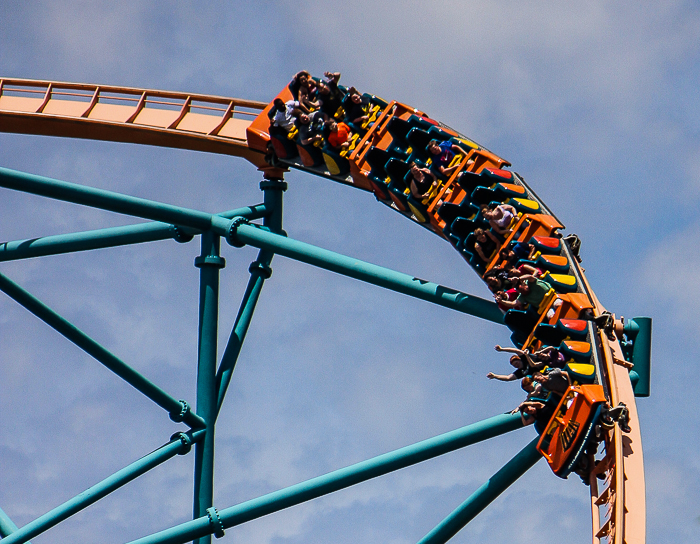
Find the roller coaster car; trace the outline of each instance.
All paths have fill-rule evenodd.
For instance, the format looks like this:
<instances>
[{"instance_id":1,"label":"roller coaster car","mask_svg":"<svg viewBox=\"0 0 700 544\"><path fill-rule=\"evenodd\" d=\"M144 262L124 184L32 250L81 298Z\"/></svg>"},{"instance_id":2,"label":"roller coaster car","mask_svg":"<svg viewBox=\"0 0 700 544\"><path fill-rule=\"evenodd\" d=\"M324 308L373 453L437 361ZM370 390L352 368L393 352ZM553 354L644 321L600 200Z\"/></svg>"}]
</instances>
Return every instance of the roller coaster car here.
<instances>
[{"instance_id":1,"label":"roller coaster car","mask_svg":"<svg viewBox=\"0 0 700 544\"><path fill-rule=\"evenodd\" d=\"M606 400L602 385L589 385L571 386L563 396L554 414L547 425L537 445L538 451L544 456L553 472L561 478L567 478L570 473L575 470L586 453L587 447L596 441L595 428L606 406Z\"/></svg>"}]
</instances>

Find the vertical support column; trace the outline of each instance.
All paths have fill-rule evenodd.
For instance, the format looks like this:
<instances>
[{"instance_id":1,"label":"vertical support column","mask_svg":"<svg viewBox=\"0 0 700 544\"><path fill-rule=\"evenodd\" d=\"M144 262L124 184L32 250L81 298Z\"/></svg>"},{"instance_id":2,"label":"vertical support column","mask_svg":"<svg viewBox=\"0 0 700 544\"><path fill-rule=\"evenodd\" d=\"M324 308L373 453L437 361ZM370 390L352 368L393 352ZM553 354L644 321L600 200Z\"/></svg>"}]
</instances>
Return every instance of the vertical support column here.
<instances>
[{"instance_id":1,"label":"vertical support column","mask_svg":"<svg viewBox=\"0 0 700 544\"><path fill-rule=\"evenodd\" d=\"M217 376L217 388L218 392L217 411L220 410L248 329L265 279L270 278L272 271L269 265L275 253L261 249L256 260L250 265L249 270L251 275L231 334L222 359ZM283 233L282 227L283 211L283 193L287 188L287 183L280 179L264 179L259 185L264 194L264 207L271 212L263 218L263 224L273 232L279 234Z\"/></svg>"},{"instance_id":2,"label":"vertical support column","mask_svg":"<svg viewBox=\"0 0 700 544\"><path fill-rule=\"evenodd\" d=\"M195 266L200 269L200 288L197 386L197 414L205 420L207 432L203 440L195 445L194 498L193 514L195 519L206 515L207 511L213 504L214 442L217 401L216 380L218 313L219 283L219 272L225 265L225 260L220 257L220 237L207 230L201 236L201 255L195 259ZM195 540L195 544L211 544L211 534Z\"/></svg>"}]
</instances>

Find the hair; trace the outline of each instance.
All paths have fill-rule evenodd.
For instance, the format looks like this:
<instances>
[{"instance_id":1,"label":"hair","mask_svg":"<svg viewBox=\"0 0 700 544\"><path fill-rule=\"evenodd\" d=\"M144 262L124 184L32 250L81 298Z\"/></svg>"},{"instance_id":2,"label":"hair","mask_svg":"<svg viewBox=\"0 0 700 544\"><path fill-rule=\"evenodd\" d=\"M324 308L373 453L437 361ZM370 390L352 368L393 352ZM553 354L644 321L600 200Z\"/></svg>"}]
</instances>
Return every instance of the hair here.
<instances>
[{"instance_id":1,"label":"hair","mask_svg":"<svg viewBox=\"0 0 700 544\"><path fill-rule=\"evenodd\" d=\"M275 98L274 102L275 107L281 109L285 108L285 102L280 98Z\"/></svg>"},{"instance_id":2,"label":"hair","mask_svg":"<svg viewBox=\"0 0 700 544\"><path fill-rule=\"evenodd\" d=\"M525 362L521 357L517 355L513 355L510 359L510 363L512 366L516 366L513 364L516 360L517 361L520 363L521 367L522 368L526 366Z\"/></svg>"},{"instance_id":3,"label":"hair","mask_svg":"<svg viewBox=\"0 0 700 544\"><path fill-rule=\"evenodd\" d=\"M477 238L485 233L485 232L482 228L478 228L474 230L474 234Z\"/></svg>"},{"instance_id":4,"label":"hair","mask_svg":"<svg viewBox=\"0 0 700 544\"><path fill-rule=\"evenodd\" d=\"M521 381L521 387L524 391L529 392L530 389L533 385L533 379L530 377L525 376Z\"/></svg>"}]
</instances>

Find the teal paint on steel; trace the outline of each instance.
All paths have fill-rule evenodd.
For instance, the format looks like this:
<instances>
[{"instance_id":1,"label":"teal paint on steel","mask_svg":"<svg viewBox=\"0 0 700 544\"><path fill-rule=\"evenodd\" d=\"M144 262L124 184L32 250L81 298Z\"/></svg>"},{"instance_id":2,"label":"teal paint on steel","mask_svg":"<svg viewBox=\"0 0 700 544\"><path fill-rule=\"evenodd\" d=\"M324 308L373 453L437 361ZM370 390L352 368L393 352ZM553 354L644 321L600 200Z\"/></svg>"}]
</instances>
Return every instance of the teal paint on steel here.
<instances>
[{"instance_id":1,"label":"teal paint on steel","mask_svg":"<svg viewBox=\"0 0 700 544\"><path fill-rule=\"evenodd\" d=\"M200 441L206 433L205 429L187 433L178 433L172 437L171 441L124 468L102 481L24 526L2 540L3 544L19 544L39 535L73 515L82 510L152 469L179 454L184 455L189 451L191 444Z\"/></svg>"},{"instance_id":2,"label":"teal paint on steel","mask_svg":"<svg viewBox=\"0 0 700 544\"><path fill-rule=\"evenodd\" d=\"M484 509L513 483L532 467L542 457L536 448L539 437L531 442L524 448L485 483L445 519L422 539L417 544L444 544L455 535L470 521Z\"/></svg>"},{"instance_id":3,"label":"teal paint on steel","mask_svg":"<svg viewBox=\"0 0 700 544\"><path fill-rule=\"evenodd\" d=\"M217 512L224 528L229 528L348 487L494 437L523 427L520 414L502 414L376 457L240 504ZM206 515L199 518L131 542L130 544L180 544L214 532L215 526Z\"/></svg>"},{"instance_id":4,"label":"teal paint on steel","mask_svg":"<svg viewBox=\"0 0 700 544\"><path fill-rule=\"evenodd\" d=\"M25 290L5 276L0 273L0 289L21 305L127 382L168 412L174 421L182 421L191 427L200 428L205 426L204 420L192 412L180 401L176 400L129 366Z\"/></svg>"},{"instance_id":5,"label":"teal paint on steel","mask_svg":"<svg viewBox=\"0 0 700 544\"><path fill-rule=\"evenodd\" d=\"M149 224L96 230L70 234L50 236L28 240L0 243L0 262L8 261L97 249L162 240L178 237L178 230L175 226L158 223L149 223Z\"/></svg>"},{"instance_id":6,"label":"teal paint on steel","mask_svg":"<svg viewBox=\"0 0 700 544\"><path fill-rule=\"evenodd\" d=\"M34 239L0 243L0 262L98 249L162 240L173 238L179 241L188 241L194 234L200 234L201 230L177 227L173 225L159 222L153 222L144 224L133 225L60 235L48 236ZM263 218L267 213L267 208L263 204L254 206L241 208L218 214L222 217L229 218L238 216L254 219Z\"/></svg>"},{"instance_id":7,"label":"teal paint on steel","mask_svg":"<svg viewBox=\"0 0 700 544\"><path fill-rule=\"evenodd\" d=\"M6 169L0 167L0 186L126 214L203 230L211 230L220 236L224 236L234 245L241 242L351 277L497 323L503 324L503 316L495 303L468 294L333 252L268 232L263 228L239 223L245 218L236 217L232 221L224 217L136 198Z\"/></svg>"},{"instance_id":8,"label":"teal paint on steel","mask_svg":"<svg viewBox=\"0 0 700 544\"><path fill-rule=\"evenodd\" d=\"M197 414L204 418L207 426L207 434L195 447L194 494L193 517L197 518L203 516L213 503L214 471L214 455L215 423L217 407L216 376L218 329L219 281L220 271L225 265L224 259L220 257L220 237L210 232L204 232L201 236L201 253L194 263L200 270L198 352L197 383ZM206 535L198 540L198 544L209 544L212 536Z\"/></svg>"},{"instance_id":9,"label":"teal paint on steel","mask_svg":"<svg viewBox=\"0 0 700 544\"><path fill-rule=\"evenodd\" d=\"M503 315L496 304L487 300L401 273L298 241L274 233L266 232L255 226L238 222L234 219L230 239L234 244L242 243L269 250L281 255L360 280L491 321L499 324L503 324Z\"/></svg>"},{"instance_id":10,"label":"teal paint on steel","mask_svg":"<svg viewBox=\"0 0 700 544\"><path fill-rule=\"evenodd\" d=\"M11 170L4 168L0 168L0 186L20 191L133 216L204 230L209 230L213 223L219 223L218 218L224 224L229 222L225 219L206 213L103 190Z\"/></svg>"},{"instance_id":11,"label":"teal paint on steel","mask_svg":"<svg viewBox=\"0 0 700 544\"><path fill-rule=\"evenodd\" d=\"M256 260L249 266L250 278L242 301L217 374L217 389L218 393L217 408L217 416L221 408L246 335L265 280L272 274L270 266L274 253L261 249ZM268 227L272 232L281 233L283 216L283 193L287 187L286 183L281 180L266 179L259 185L264 193L264 203L269 212L264 219L264 226Z\"/></svg>"},{"instance_id":12,"label":"teal paint on steel","mask_svg":"<svg viewBox=\"0 0 700 544\"><path fill-rule=\"evenodd\" d=\"M18 530L18 528L5 512L0 508L0 537L4 538L8 536Z\"/></svg>"},{"instance_id":13,"label":"teal paint on steel","mask_svg":"<svg viewBox=\"0 0 700 544\"><path fill-rule=\"evenodd\" d=\"M635 317L627 321L624 326L625 335L629 336L633 341L631 362L635 365L630 373L631 378L636 378L636 384L633 380L634 393L636 397L648 397L650 394L651 358L652 318L648 317Z\"/></svg>"}]
</instances>

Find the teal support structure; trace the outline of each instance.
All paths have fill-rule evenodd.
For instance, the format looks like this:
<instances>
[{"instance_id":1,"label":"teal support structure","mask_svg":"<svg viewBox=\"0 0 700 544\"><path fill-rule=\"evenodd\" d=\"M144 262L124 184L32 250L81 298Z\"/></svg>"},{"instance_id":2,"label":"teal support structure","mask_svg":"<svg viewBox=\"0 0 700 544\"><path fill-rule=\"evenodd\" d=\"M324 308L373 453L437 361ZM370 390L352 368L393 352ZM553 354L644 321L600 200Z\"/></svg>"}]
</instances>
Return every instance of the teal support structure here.
<instances>
[{"instance_id":1,"label":"teal support structure","mask_svg":"<svg viewBox=\"0 0 700 544\"><path fill-rule=\"evenodd\" d=\"M249 266L250 278L242 301L216 377L218 394L217 405L217 415L221 408L256 306L265 280L269 278L272 272L270 266L274 253L261 249L256 260ZM287 187L287 183L280 179L264 179L259 186L264 193L264 206L268 212L263 221L263 225L275 233L282 233L283 209L283 194Z\"/></svg>"},{"instance_id":2,"label":"teal support structure","mask_svg":"<svg viewBox=\"0 0 700 544\"><path fill-rule=\"evenodd\" d=\"M108 478L84 491L72 499L55 508L19 529L17 529L2 539L3 544L19 544L27 542L29 539L39 535L73 515L82 510L152 469L177 455L185 455L190 449L192 444L202 439L207 431L201 430L187 433L178 433L166 444L112 475Z\"/></svg>"},{"instance_id":3,"label":"teal support structure","mask_svg":"<svg viewBox=\"0 0 700 544\"><path fill-rule=\"evenodd\" d=\"M651 359L652 317L635 317L627 321L623 326L624 335L628 338L627 342L623 341L622 346L629 360L634 366L629 372L635 396L638 397L650 397Z\"/></svg>"},{"instance_id":4,"label":"teal support structure","mask_svg":"<svg viewBox=\"0 0 700 544\"><path fill-rule=\"evenodd\" d=\"M272 251L280 255L347 276L434 303L490 321L503 324L503 315L495 303L415 277L365 262L263 230L256 226L234 219L229 239L234 245L245 244Z\"/></svg>"},{"instance_id":5,"label":"teal support structure","mask_svg":"<svg viewBox=\"0 0 700 544\"><path fill-rule=\"evenodd\" d=\"M190 410L189 405L184 401L178 401L129 366L51 309L4 275L0 274L0 290L5 293L40 319L90 355L158 405L168 411L172 420L178 422L183 422L191 427L200 428L205 426L204 420Z\"/></svg>"},{"instance_id":6,"label":"teal support structure","mask_svg":"<svg viewBox=\"0 0 700 544\"><path fill-rule=\"evenodd\" d=\"M260 497L220 511L212 508L205 516L131 542L130 544L180 544L205 535L215 533L219 536L223 536L224 530L319 497L462 448L523 427L520 414L502 414L462 428L379 456Z\"/></svg>"},{"instance_id":7,"label":"teal support structure","mask_svg":"<svg viewBox=\"0 0 700 544\"><path fill-rule=\"evenodd\" d=\"M1 508L0 510L0 537L4 539L6 537L18 530L17 526L13 522Z\"/></svg>"},{"instance_id":8,"label":"teal support structure","mask_svg":"<svg viewBox=\"0 0 700 544\"><path fill-rule=\"evenodd\" d=\"M196 414L185 401L176 400L12 281L0 274L0 289L165 410L173 421L188 424L191 431L174 435L169 443L19 529L0 509L0 533L9 544L26 542L163 462L194 447L194 477L193 520L136 541L141 544L194 541L198 544L210 544L212 534L220 537L229 528L522 427L519 414L503 414L330 473L220 511L213 507L215 454L215 425L265 280L271 276L271 260L277 254L496 323L503 323L503 316L493 302L417 278L288 238L282 226L284 192L288 185L281 179L264 179L259 186L264 193L264 204L212 214L0 168L0 186L38 195L150 220L150 223L9 242L0 245L0 262L169 239L186 242L199 234L202 249L194 264L200 269L199 296L199 318ZM248 245L259 248L258 258L249 266L250 278L218 370L217 359L220 270L226 265L220 254L221 237L234 246ZM537 460L527 447L428 536L437 543L455 528L460 528ZM637 324L634 333L639 337L645 325ZM263 225L249 223L262 218Z\"/></svg>"},{"instance_id":9,"label":"teal support structure","mask_svg":"<svg viewBox=\"0 0 700 544\"><path fill-rule=\"evenodd\" d=\"M33 239L0 243L0 262L11 261L30 258L121 246L163 240L171 238L179 242L189 242L195 234L202 234L199 230L177 226L159 222L150 223L103 229L69 234L49 236ZM264 204L241 208L218 214L223 218L242 217L249 219L258 219L267 216L267 209Z\"/></svg>"},{"instance_id":10,"label":"teal support structure","mask_svg":"<svg viewBox=\"0 0 700 544\"><path fill-rule=\"evenodd\" d=\"M207 432L203 440L195 445L194 496L193 516L196 518L206 514L207 509L211 507L213 502L214 468L214 450L215 422L217 409L216 376L218 328L219 281L220 271L225 265L225 261L220 255L220 237L209 230L201 235L201 255L195 259L195 264L200 270L199 317L197 386L197 413L206 423ZM212 538L208 535L197 540L198 544L209 544Z\"/></svg>"},{"instance_id":11,"label":"teal support structure","mask_svg":"<svg viewBox=\"0 0 700 544\"><path fill-rule=\"evenodd\" d=\"M535 464L542 457L536 448L539 437L532 441L476 491L445 519L422 539L417 544L444 544L456 534L513 483Z\"/></svg>"},{"instance_id":12,"label":"teal support structure","mask_svg":"<svg viewBox=\"0 0 700 544\"><path fill-rule=\"evenodd\" d=\"M11 170L0 167L0 186L115 212L201 230L211 230L215 233L226 238L233 245L247 244L360 280L488 320L499 324L503 324L503 316L495 303L487 300L382 267L368 263L269 232L267 228L246 224L248 220L240 216L233 219L120 194Z\"/></svg>"}]
</instances>

